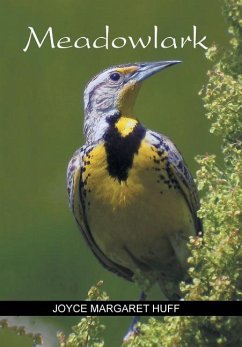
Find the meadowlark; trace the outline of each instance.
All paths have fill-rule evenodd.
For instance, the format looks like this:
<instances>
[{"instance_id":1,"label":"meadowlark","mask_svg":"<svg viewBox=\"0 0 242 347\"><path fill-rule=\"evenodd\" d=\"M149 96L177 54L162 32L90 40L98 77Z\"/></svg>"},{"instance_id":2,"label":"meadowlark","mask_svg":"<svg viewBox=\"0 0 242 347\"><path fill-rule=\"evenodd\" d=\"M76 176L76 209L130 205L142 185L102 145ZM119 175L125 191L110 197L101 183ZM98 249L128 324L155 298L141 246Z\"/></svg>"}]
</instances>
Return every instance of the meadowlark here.
<instances>
[{"instance_id":1,"label":"meadowlark","mask_svg":"<svg viewBox=\"0 0 242 347\"><path fill-rule=\"evenodd\" d=\"M109 68L94 77L88 84L84 93L84 126L85 144L75 152L68 166L67 177L69 203L75 218L90 248L101 263L109 270L132 282L135 273L141 273L144 277L158 282L165 296L171 300L178 292L178 284L186 272L188 252L187 244L189 236L203 233L201 223L196 213L199 207L197 190L192 177L179 151L169 138L142 125L134 115L133 108L137 94L143 81L159 71L178 63L180 61L160 61L120 65Z\"/></svg>"}]
</instances>

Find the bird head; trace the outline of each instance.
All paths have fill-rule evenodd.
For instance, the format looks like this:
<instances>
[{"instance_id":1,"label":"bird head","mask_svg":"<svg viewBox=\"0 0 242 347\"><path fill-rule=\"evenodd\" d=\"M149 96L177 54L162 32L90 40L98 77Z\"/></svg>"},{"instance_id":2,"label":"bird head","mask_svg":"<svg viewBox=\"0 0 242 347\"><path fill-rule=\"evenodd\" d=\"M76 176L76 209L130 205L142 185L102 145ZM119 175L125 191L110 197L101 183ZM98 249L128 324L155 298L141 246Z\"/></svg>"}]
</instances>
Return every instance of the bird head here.
<instances>
[{"instance_id":1,"label":"bird head","mask_svg":"<svg viewBox=\"0 0 242 347\"><path fill-rule=\"evenodd\" d=\"M115 66L107 69L95 76L87 85L84 92L84 99L85 119L84 132L86 133L88 129L85 129L95 122L106 119L111 116L118 115L132 116L133 108L137 94L143 81L158 72L170 66L180 63L180 61L162 61L158 62L150 62L127 64Z\"/></svg>"}]
</instances>

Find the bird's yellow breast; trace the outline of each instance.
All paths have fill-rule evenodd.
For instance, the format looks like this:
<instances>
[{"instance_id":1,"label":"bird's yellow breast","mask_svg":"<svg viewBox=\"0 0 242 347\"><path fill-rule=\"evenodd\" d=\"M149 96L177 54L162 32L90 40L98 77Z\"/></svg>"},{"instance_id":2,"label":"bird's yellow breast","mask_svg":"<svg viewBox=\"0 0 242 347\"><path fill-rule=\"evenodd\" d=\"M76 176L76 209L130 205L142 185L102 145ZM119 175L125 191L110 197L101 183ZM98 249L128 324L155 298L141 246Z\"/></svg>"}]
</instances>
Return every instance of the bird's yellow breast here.
<instances>
[{"instance_id":1,"label":"bird's yellow breast","mask_svg":"<svg viewBox=\"0 0 242 347\"><path fill-rule=\"evenodd\" d=\"M96 146L90 154L90 165L87 165L84 176L84 182L87 177L87 188L90 194L90 200L95 199L96 201L100 201L105 205L114 210L118 208L124 207L132 203L142 194L144 190L144 186L142 183L141 177L139 177L139 170L137 166L130 170L129 175L127 181L121 181L121 182L117 179L112 177L108 174L107 165L106 154L104 144ZM139 158L139 164L142 165L140 161L141 158Z\"/></svg>"},{"instance_id":2,"label":"bird's yellow breast","mask_svg":"<svg viewBox=\"0 0 242 347\"><path fill-rule=\"evenodd\" d=\"M86 206L86 215L93 238L102 251L113 261L135 272L138 267L144 271L151 272L156 268L160 272L173 268L175 254L170 240L180 234L178 242L183 239L185 245L187 241L187 235L194 233L194 227L189 209L183 197L178 190L171 188L164 182L167 177L165 166L157 153L157 149L149 144L145 138L141 142L138 153L134 155L132 167L128 170L128 177L126 181L120 181L109 174L107 167L107 157L104 144L98 144L88 155L83 176ZM181 255L182 261L187 257L186 250L181 247ZM177 275L179 264L172 274Z\"/></svg>"}]
</instances>

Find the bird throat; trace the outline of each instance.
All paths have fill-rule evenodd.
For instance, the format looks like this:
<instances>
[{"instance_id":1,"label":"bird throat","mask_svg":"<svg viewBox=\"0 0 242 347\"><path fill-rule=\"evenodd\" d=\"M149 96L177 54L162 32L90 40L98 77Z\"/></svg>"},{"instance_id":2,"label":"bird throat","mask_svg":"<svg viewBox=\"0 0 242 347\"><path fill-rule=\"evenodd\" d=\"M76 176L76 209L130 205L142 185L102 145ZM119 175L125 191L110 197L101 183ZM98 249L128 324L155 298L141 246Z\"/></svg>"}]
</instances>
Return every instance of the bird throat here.
<instances>
[{"instance_id":1,"label":"bird throat","mask_svg":"<svg viewBox=\"0 0 242 347\"><path fill-rule=\"evenodd\" d=\"M109 124L106 132L104 136L105 145L105 149L107 157L107 169L110 176L118 180L119 182L127 180L128 176L129 169L132 167L133 163L134 156L138 154L142 139L145 137L146 130L137 120L132 118L122 116L120 117L112 117L107 120Z\"/></svg>"}]
</instances>

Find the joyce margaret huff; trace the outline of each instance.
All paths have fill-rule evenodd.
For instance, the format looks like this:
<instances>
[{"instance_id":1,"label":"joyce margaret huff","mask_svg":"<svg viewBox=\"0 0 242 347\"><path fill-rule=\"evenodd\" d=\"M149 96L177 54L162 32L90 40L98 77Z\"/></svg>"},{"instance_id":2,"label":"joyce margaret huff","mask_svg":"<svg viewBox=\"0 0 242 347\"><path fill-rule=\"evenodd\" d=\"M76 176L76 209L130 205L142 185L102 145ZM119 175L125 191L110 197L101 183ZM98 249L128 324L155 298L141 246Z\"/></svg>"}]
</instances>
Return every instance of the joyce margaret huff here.
<instances>
[{"instance_id":1,"label":"joyce margaret huff","mask_svg":"<svg viewBox=\"0 0 242 347\"><path fill-rule=\"evenodd\" d=\"M66 49L71 48L75 48L79 49L84 48L90 49L91 48L102 48L106 49L113 48L119 49L128 46L134 49L139 48L147 48L149 47L166 49L171 48L175 49L179 48L183 48L190 45L193 49L199 47L205 50L209 49L204 42L206 40L206 36L199 36L198 33L197 26L193 25L191 32L188 36L175 37L171 36L165 37L160 37L159 27L155 25L153 27L153 34L145 37L136 37L135 39L131 36L124 37L120 36L110 39L110 27L106 24L104 36L97 37L93 40L85 36L81 36L74 39L68 36L58 38L54 35L52 27L49 27L43 35L37 34L35 29L32 27L28 27L29 33L28 41L23 49L26 53L32 43L32 46L37 45L40 49L45 41L52 48Z\"/></svg>"}]
</instances>

